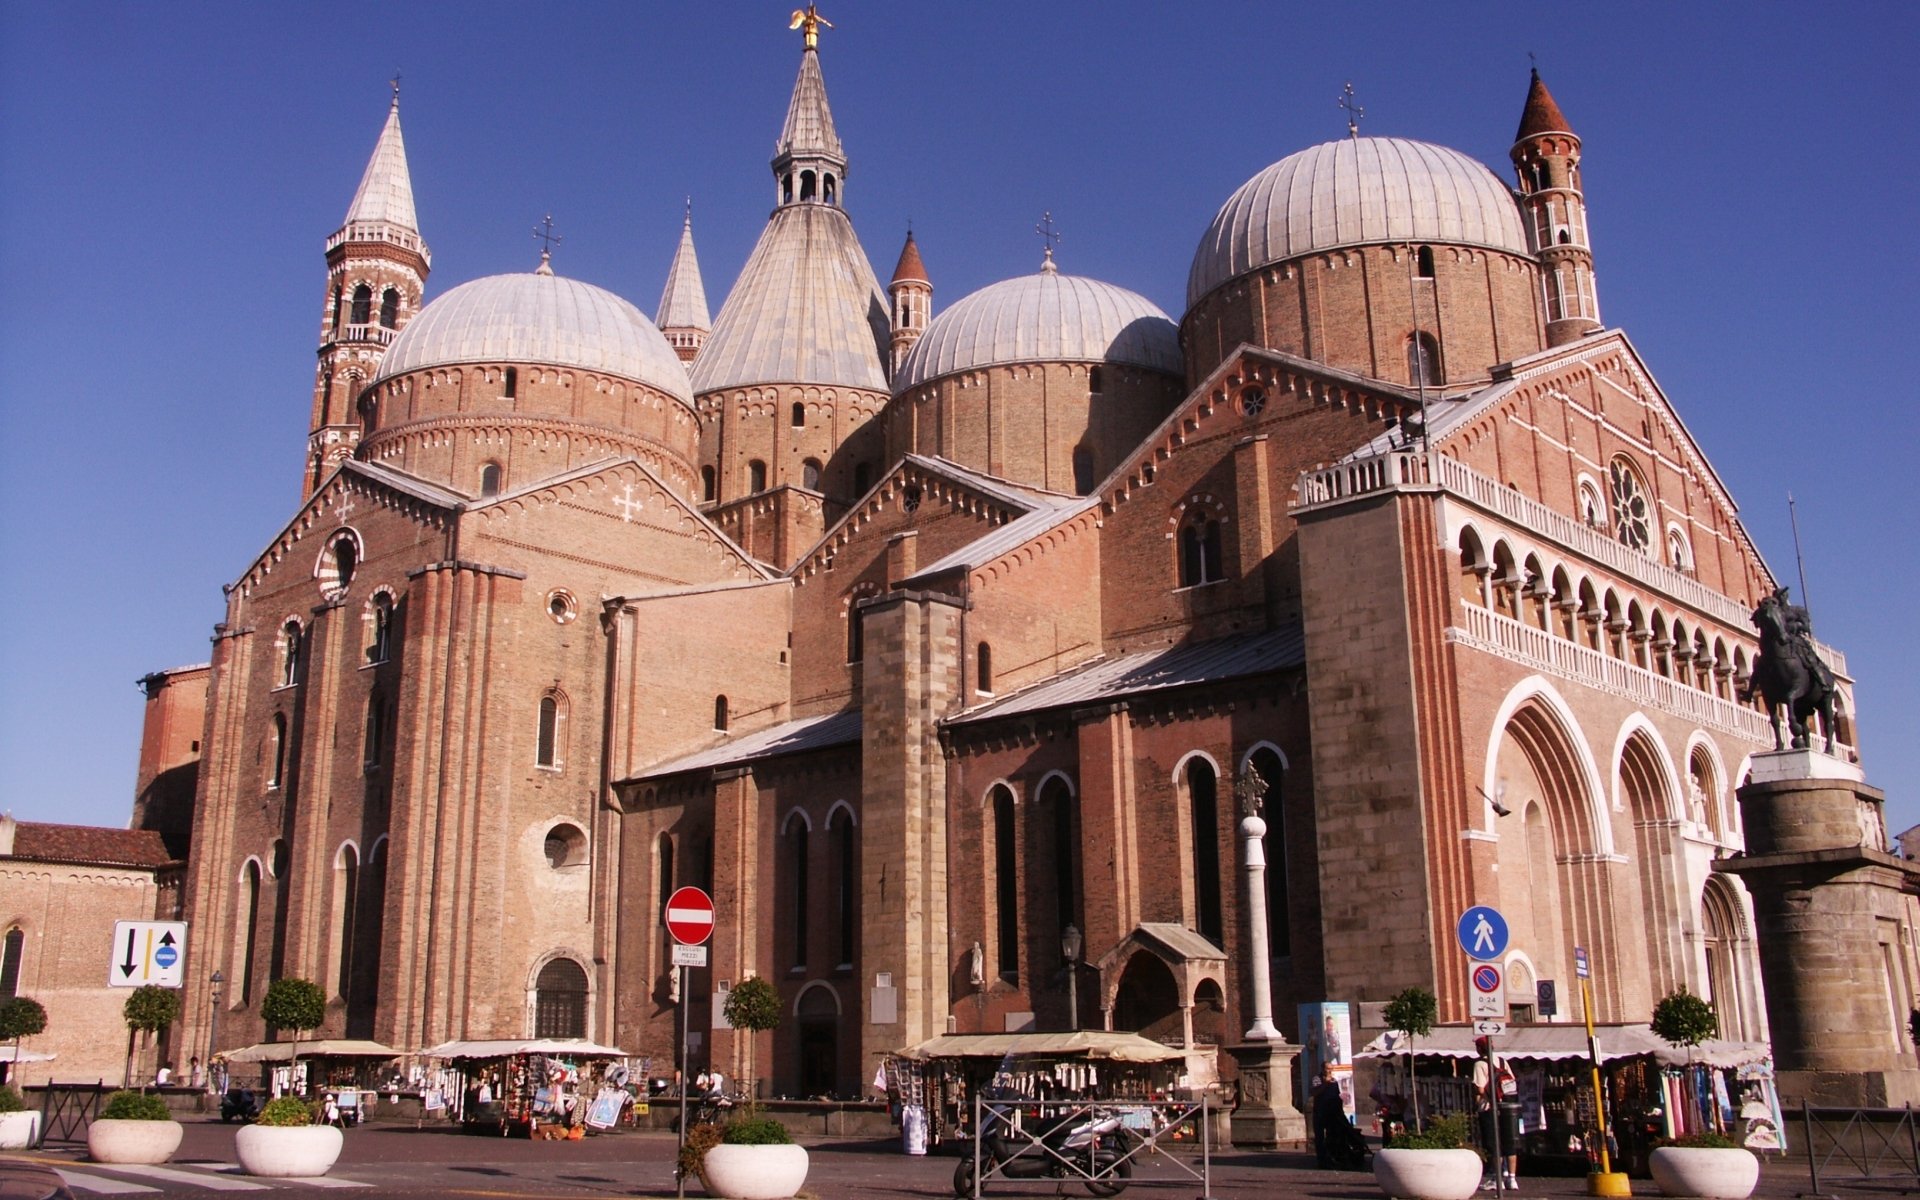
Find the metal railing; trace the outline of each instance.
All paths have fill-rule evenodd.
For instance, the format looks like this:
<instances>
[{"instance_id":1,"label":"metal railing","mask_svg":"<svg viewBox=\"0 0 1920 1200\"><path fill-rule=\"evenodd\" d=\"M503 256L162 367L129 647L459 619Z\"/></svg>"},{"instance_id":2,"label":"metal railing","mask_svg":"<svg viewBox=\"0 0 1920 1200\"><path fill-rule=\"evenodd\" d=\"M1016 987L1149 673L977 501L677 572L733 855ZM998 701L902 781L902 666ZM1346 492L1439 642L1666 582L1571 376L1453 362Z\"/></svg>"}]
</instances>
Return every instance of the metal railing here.
<instances>
[{"instance_id":1,"label":"metal railing","mask_svg":"<svg viewBox=\"0 0 1920 1200\"><path fill-rule=\"evenodd\" d=\"M979 1200L988 1179L1044 1179L1082 1182L1095 1196L1118 1194L1130 1184L1136 1159L1149 1153L1201 1184L1200 1200L1211 1198L1212 1106L1206 1093L1194 1101L984 1099L976 1092L972 1108L972 1139L956 1172L954 1194ZM1197 1140L1201 1156L1198 1168L1179 1155L1166 1152L1177 1139ZM1085 1125L1090 1131L1112 1122L1112 1128L1075 1138L1072 1132ZM987 1151L988 1143L997 1143L1005 1155Z\"/></svg>"},{"instance_id":2,"label":"metal railing","mask_svg":"<svg viewBox=\"0 0 1920 1200\"><path fill-rule=\"evenodd\" d=\"M1827 1108L1805 1107L1801 1110L1804 1144L1808 1158L1810 1177L1809 1197L1831 1196L1834 1184L1885 1184L1904 1182L1903 1193L1920 1188L1920 1129L1911 1103L1903 1108Z\"/></svg>"},{"instance_id":3,"label":"metal railing","mask_svg":"<svg viewBox=\"0 0 1920 1200\"><path fill-rule=\"evenodd\" d=\"M36 1148L50 1142L85 1142L88 1127L97 1116L104 1098L112 1089L101 1080L93 1084L64 1084L49 1082L42 1091L41 1122Z\"/></svg>"}]
</instances>

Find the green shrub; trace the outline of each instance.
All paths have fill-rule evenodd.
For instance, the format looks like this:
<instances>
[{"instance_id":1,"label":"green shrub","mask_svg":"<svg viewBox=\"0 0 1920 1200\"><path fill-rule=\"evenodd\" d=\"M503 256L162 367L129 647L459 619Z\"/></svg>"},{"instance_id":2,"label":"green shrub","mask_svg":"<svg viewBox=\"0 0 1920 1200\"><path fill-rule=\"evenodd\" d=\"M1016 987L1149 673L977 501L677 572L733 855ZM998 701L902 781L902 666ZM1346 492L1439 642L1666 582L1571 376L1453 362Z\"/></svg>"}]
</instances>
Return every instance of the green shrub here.
<instances>
[{"instance_id":1,"label":"green shrub","mask_svg":"<svg viewBox=\"0 0 1920 1200\"><path fill-rule=\"evenodd\" d=\"M1659 1141L1656 1145L1675 1148L1714 1149L1734 1149L1741 1148L1738 1142L1723 1134L1711 1132L1702 1132Z\"/></svg>"},{"instance_id":2,"label":"green shrub","mask_svg":"<svg viewBox=\"0 0 1920 1200\"><path fill-rule=\"evenodd\" d=\"M0 1113L16 1112L25 1110L25 1104L19 1092L9 1085L0 1084Z\"/></svg>"},{"instance_id":3,"label":"green shrub","mask_svg":"<svg viewBox=\"0 0 1920 1200\"><path fill-rule=\"evenodd\" d=\"M308 1103L292 1096L283 1096L268 1103L261 1111L256 1119L256 1124L273 1127L297 1127L312 1124L314 1120L313 1110Z\"/></svg>"},{"instance_id":4,"label":"green shrub","mask_svg":"<svg viewBox=\"0 0 1920 1200\"><path fill-rule=\"evenodd\" d=\"M1392 1149L1453 1149L1466 1148L1468 1141L1468 1119L1466 1115L1457 1113L1431 1120L1424 1131L1406 1134L1394 1139Z\"/></svg>"},{"instance_id":5,"label":"green shrub","mask_svg":"<svg viewBox=\"0 0 1920 1200\"><path fill-rule=\"evenodd\" d=\"M686 1132L684 1145L680 1151L678 1163L681 1179L697 1178L705 1179L701 1173L704 1157L708 1150L722 1141L722 1127L711 1122L691 1125Z\"/></svg>"},{"instance_id":6,"label":"green shrub","mask_svg":"<svg viewBox=\"0 0 1920 1200\"><path fill-rule=\"evenodd\" d=\"M788 1131L778 1120L768 1117L741 1119L725 1125L722 1134L722 1143L732 1145L767 1145L790 1144L792 1139Z\"/></svg>"},{"instance_id":7,"label":"green shrub","mask_svg":"<svg viewBox=\"0 0 1920 1200\"><path fill-rule=\"evenodd\" d=\"M98 1115L103 1119L150 1121L163 1121L172 1120L172 1114L165 1100L157 1095L128 1090L119 1090L111 1094Z\"/></svg>"},{"instance_id":8,"label":"green shrub","mask_svg":"<svg viewBox=\"0 0 1920 1200\"><path fill-rule=\"evenodd\" d=\"M1705 1000L1690 993L1684 985L1675 992L1665 997L1657 1003L1651 1015L1650 1026L1656 1035L1676 1046L1691 1047L1716 1036L1717 1020L1712 1006Z\"/></svg>"}]
</instances>

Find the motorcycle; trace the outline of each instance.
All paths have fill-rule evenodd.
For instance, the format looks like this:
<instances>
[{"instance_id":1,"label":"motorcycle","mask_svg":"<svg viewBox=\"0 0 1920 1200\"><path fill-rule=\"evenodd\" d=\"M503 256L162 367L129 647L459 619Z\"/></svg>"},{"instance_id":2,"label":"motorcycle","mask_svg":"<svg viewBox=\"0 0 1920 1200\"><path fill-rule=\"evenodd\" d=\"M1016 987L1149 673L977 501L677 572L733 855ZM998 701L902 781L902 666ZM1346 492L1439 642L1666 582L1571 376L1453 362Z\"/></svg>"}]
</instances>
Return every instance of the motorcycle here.
<instances>
[{"instance_id":1,"label":"motorcycle","mask_svg":"<svg viewBox=\"0 0 1920 1200\"><path fill-rule=\"evenodd\" d=\"M1005 1131L1011 1128L1004 1113L989 1114L977 1154L982 1181L996 1174L1009 1179L1053 1178L1082 1180L1089 1193L1098 1197L1113 1197L1124 1191L1133 1172L1119 1115L1090 1109L1064 1113L1043 1125L1038 1135L1021 1131L1021 1137L1008 1138ZM953 1181L954 1196L971 1197L975 1186L975 1152L971 1145L963 1145Z\"/></svg>"},{"instance_id":2,"label":"motorcycle","mask_svg":"<svg viewBox=\"0 0 1920 1200\"><path fill-rule=\"evenodd\" d=\"M230 1123L236 1119L243 1121L251 1121L257 1117L259 1112L259 1105L254 1091L249 1088L234 1086L228 1088L221 1101L221 1119L223 1123Z\"/></svg>"}]
</instances>

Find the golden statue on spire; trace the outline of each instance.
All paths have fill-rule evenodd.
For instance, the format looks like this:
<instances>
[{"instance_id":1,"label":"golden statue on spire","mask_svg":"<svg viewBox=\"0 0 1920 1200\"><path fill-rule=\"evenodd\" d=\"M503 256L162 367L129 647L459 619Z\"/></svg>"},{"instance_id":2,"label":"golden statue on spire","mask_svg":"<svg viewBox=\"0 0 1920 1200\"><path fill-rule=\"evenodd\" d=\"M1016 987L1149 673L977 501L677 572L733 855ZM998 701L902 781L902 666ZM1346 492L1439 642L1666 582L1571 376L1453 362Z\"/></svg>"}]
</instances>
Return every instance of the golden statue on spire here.
<instances>
[{"instance_id":1,"label":"golden statue on spire","mask_svg":"<svg viewBox=\"0 0 1920 1200\"><path fill-rule=\"evenodd\" d=\"M790 29L803 29L805 50L817 50L819 30L821 26L833 28L832 24L817 13L817 5L811 3L804 9L796 9L792 14Z\"/></svg>"}]
</instances>

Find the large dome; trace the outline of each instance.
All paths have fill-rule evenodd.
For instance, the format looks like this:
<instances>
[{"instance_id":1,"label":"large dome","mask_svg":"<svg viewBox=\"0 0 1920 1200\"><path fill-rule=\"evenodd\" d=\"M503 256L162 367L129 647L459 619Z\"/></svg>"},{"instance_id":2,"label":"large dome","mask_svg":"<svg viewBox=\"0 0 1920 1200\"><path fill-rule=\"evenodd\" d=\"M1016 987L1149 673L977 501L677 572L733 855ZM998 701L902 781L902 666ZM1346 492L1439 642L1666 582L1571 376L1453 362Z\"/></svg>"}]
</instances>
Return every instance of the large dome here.
<instances>
[{"instance_id":1,"label":"large dome","mask_svg":"<svg viewBox=\"0 0 1920 1200\"><path fill-rule=\"evenodd\" d=\"M435 366L483 362L549 364L608 374L645 383L690 405L692 398L686 368L654 324L631 303L599 287L545 273L495 275L462 284L425 306L395 339L384 356L375 381Z\"/></svg>"},{"instance_id":2,"label":"large dome","mask_svg":"<svg viewBox=\"0 0 1920 1200\"><path fill-rule=\"evenodd\" d=\"M1190 308L1220 285L1248 271L1303 255L1346 246L1386 242L1430 242L1475 245L1518 255L1531 255L1519 210L1507 186L1484 165L1453 149L1411 140L1387 138L1351 138L1319 145L1289 156L1258 173L1227 200L1203 236L1191 266L1187 294Z\"/></svg>"},{"instance_id":3,"label":"large dome","mask_svg":"<svg viewBox=\"0 0 1920 1200\"><path fill-rule=\"evenodd\" d=\"M1123 364L1179 376L1183 370L1176 325L1158 308L1137 293L1096 280L1048 271L992 284L960 300L934 319L909 353L892 383L895 395L927 381L962 371L1012 363L1055 361Z\"/></svg>"}]
</instances>

